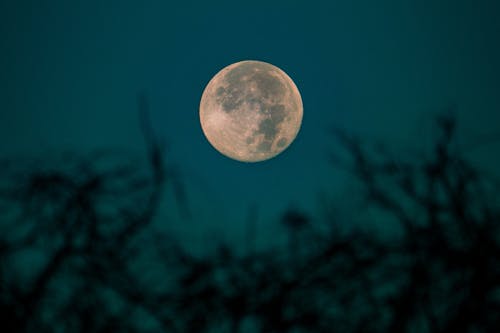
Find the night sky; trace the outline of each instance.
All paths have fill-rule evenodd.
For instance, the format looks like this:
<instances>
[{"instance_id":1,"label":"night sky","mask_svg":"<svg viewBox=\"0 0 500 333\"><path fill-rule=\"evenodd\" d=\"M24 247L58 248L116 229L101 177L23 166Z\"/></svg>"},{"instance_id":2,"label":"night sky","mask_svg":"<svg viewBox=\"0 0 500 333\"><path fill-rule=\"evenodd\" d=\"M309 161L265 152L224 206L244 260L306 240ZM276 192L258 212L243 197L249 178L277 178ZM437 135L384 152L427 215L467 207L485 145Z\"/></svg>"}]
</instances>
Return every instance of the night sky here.
<instances>
[{"instance_id":1,"label":"night sky","mask_svg":"<svg viewBox=\"0 0 500 333\"><path fill-rule=\"evenodd\" d=\"M192 216L189 220L182 220L167 196L158 223L168 230L175 230L190 244L201 245L209 238L235 243L243 236L249 206L257 206L259 240L261 244L280 237L279 216L288 207L293 206L318 219L318 194L322 191L339 200L339 209L355 210L356 202L350 196L351 183L347 176L328 161L328 153L337 148L328 130L339 127L370 142L381 141L393 147L426 147L432 140L433 117L438 112L452 107L458 118L460 139L464 152L484 169L494 170L500 165L498 155L500 132L500 27L498 1L423 0L401 1L230 1L71 1L53 0L49 1L1 1L0 9L0 156L24 155L35 156L64 151L86 152L103 148L123 149L132 155L144 154L145 147L138 120L137 94L146 93L151 107L151 119L156 134L167 142L169 163L178 167L184 180ZM294 143L283 153L272 160L251 164L230 160L213 149L204 136L199 123L198 108L203 89L214 74L231 63L248 59L265 61L280 67L294 80L302 95L304 110L302 127Z\"/></svg>"}]
</instances>

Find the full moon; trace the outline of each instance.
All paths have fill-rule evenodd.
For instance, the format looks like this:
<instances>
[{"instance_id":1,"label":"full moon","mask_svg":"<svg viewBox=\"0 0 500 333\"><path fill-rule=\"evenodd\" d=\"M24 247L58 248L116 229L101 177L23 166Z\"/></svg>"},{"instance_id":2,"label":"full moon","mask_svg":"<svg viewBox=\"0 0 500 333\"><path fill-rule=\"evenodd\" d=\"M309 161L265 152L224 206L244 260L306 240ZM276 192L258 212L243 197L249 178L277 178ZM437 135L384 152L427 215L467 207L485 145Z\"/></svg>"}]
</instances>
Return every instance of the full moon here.
<instances>
[{"instance_id":1,"label":"full moon","mask_svg":"<svg viewBox=\"0 0 500 333\"><path fill-rule=\"evenodd\" d=\"M224 68L211 79L203 92L200 103L200 120L202 129L206 137L213 147L224 155L233 159L244 162L257 162L272 158L284 151L294 140L300 128L303 115L303 109L302 100L298 89L290 77L280 68L265 62L248 60L235 63Z\"/></svg>"}]
</instances>

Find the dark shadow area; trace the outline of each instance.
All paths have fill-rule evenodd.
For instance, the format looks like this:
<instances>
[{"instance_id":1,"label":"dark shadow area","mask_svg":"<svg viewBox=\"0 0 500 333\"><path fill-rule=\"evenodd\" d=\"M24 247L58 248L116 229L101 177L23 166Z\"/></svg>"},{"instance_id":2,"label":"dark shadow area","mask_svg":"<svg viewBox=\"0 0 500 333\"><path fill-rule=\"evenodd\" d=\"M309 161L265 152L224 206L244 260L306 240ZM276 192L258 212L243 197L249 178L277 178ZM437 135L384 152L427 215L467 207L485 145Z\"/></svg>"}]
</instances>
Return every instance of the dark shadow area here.
<instances>
[{"instance_id":1,"label":"dark shadow area","mask_svg":"<svg viewBox=\"0 0 500 333\"><path fill-rule=\"evenodd\" d=\"M450 333L497 332L500 327L500 233L499 184L477 171L454 147L455 123L453 117L443 116L438 119L437 137L431 153L406 160L381 148L372 149L357 138L346 133L334 131L335 140L346 150L349 159L336 160L335 167L346 167L360 183L367 207L377 210L382 224L386 219L398 223L399 233L388 237L362 227L345 230L336 222L334 210L327 213L326 229L318 230L307 215L292 205L279 222L289 231L287 247L257 252L254 247L255 231L252 221L259 215L255 207L248 213L247 255L237 255L230 247L220 244L217 253L200 257L185 251L177 241L155 229L153 224L163 189L173 186L178 205L188 213L185 195L178 175L165 162L164 150L148 126L146 98L141 97L139 105L149 156L147 164L115 151L104 151L84 156L67 154L51 161L27 160L3 160L0 165L0 323L2 332L179 332L190 333L213 332L320 332L436 332Z\"/></svg>"}]
</instances>

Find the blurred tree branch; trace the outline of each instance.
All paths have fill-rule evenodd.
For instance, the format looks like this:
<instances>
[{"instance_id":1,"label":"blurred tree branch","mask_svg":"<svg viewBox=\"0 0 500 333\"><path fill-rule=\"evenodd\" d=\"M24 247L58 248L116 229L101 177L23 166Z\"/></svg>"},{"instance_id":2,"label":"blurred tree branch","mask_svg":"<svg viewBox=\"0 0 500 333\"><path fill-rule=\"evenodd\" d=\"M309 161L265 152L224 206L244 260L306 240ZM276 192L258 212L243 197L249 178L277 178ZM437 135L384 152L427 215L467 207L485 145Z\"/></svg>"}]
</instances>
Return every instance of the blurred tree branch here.
<instances>
[{"instance_id":1,"label":"blurred tree branch","mask_svg":"<svg viewBox=\"0 0 500 333\"><path fill-rule=\"evenodd\" d=\"M166 184L174 187L178 206L187 205L177 170L166 164L163 146L154 135L149 118L149 102L142 94L139 98L141 122L149 153L146 166L126 158L119 158L109 151L98 152L83 158L63 158L50 167L39 164L26 166L5 161L0 186L0 319L7 331L32 332L230 332L234 333L257 332L407 332L452 333L495 332L500 325L500 238L498 189L462 157L453 144L456 126L453 117L445 115L437 119L439 131L431 154L405 159L379 148L373 149L361 140L341 131L334 131L335 139L347 152L349 160L335 159L335 165L345 167L359 181L368 206L379 209L381 221L396 219L402 234L388 239L361 227L347 233L339 227L331 202L323 195L321 205L329 212L324 217L335 227L329 232L315 232L311 218L293 206L284 213L280 222L289 236L288 247L256 251L255 242L256 206L249 212L247 250L246 255L239 255L221 243L215 253L197 256L185 250L173 239L158 233L152 226ZM26 253L42 258L32 266L21 256ZM144 262L154 267L149 270L141 267Z\"/></svg>"}]
</instances>

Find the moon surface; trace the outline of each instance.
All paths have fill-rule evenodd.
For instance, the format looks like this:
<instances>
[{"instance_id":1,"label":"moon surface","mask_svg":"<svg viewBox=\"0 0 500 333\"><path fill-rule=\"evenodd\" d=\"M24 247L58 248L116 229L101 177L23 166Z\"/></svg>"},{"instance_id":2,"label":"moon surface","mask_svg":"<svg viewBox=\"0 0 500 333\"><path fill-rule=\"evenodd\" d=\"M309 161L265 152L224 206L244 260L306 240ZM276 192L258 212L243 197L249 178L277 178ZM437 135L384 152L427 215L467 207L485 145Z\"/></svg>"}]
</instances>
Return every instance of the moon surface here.
<instances>
[{"instance_id":1,"label":"moon surface","mask_svg":"<svg viewBox=\"0 0 500 333\"><path fill-rule=\"evenodd\" d=\"M294 140L300 128L303 115L303 108L301 96L295 84L287 74L277 67L265 62L248 60L232 64L224 68L211 79L203 92L200 103L200 120L202 129L206 137L214 148L224 155L233 159L244 162L256 162L266 160L276 156L286 149Z\"/></svg>"}]
</instances>

